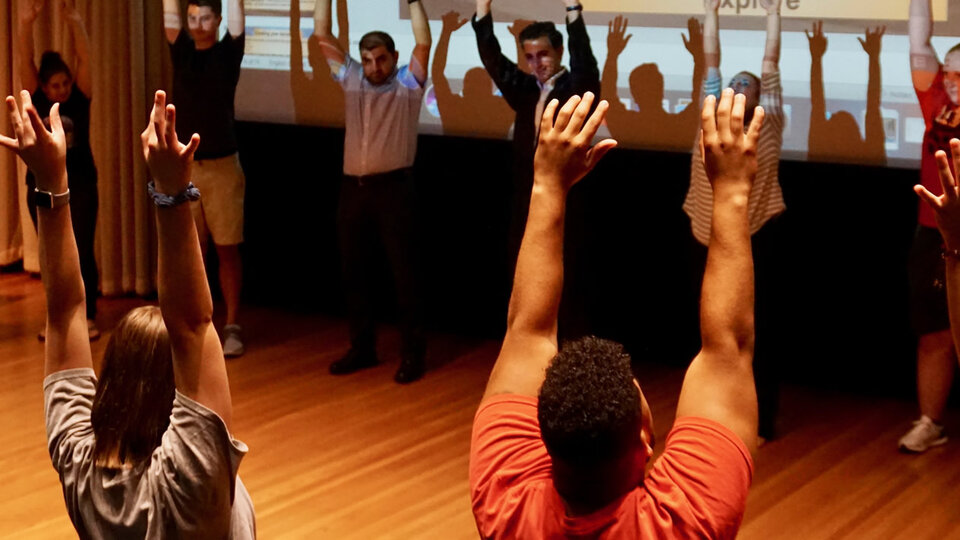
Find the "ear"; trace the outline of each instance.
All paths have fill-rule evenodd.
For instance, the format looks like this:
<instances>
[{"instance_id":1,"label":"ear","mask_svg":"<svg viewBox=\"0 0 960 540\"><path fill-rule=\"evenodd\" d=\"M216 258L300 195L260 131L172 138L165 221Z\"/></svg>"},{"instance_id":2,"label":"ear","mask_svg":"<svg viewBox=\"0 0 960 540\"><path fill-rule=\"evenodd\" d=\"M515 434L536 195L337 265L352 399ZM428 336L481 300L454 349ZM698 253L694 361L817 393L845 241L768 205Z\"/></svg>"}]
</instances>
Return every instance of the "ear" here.
<instances>
[{"instance_id":1,"label":"ear","mask_svg":"<svg viewBox=\"0 0 960 540\"><path fill-rule=\"evenodd\" d=\"M395 63L397 63L399 60L399 53L398 51L394 51L393 54L393 58Z\"/></svg>"},{"instance_id":2,"label":"ear","mask_svg":"<svg viewBox=\"0 0 960 540\"><path fill-rule=\"evenodd\" d=\"M564 47L562 44L561 46L557 48L557 51L558 57L562 59L564 54Z\"/></svg>"}]
</instances>

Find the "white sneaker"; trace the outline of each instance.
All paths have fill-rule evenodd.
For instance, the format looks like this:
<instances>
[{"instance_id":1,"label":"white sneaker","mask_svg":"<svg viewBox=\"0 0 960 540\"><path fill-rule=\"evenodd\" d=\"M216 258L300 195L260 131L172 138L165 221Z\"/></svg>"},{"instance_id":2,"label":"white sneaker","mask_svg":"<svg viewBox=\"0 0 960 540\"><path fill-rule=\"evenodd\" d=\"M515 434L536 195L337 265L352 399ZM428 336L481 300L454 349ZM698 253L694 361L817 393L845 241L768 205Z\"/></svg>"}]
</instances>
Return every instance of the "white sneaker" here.
<instances>
[{"instance_id":1,"label":"white sneaker","mask_svg":"<svg viewBox=\"0 0 960 540\"><path fill-rule=\"evenodd\" d=\"M900 450L909 452L920 453L924 452L932 447L941 445L947 443L947 438L943 433L943 426L937 424L931 419L924 414L920 419L913 422L913 428L899 440L898 446Z\"/></svg>"},{"instance_id":2,"label":"white sneaker","mask_svg":"<svg viewBox=\"0 0 960 540\"><path fill-rule=\"evenodd\" d=\"M223 351L225 357L237 357L243 355L245 351L244 345L241 338L241 326L234 324L230 325L226 325L223 329L224 336Z\"/></svg>"}]
</instances>

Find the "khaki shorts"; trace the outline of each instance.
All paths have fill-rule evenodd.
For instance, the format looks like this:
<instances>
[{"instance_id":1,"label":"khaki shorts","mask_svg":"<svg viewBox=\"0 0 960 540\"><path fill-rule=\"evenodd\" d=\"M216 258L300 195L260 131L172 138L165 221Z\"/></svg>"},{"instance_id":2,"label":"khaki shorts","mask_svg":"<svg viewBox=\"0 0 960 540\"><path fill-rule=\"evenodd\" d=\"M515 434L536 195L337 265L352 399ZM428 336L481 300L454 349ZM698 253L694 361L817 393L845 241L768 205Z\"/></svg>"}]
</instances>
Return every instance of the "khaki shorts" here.
<instances>
[{"instance_id":1,"label":"khaki shorts","mask_svg":"<svg viewBox=\"0 0 960 540\"><path fill-rule=\"evenodd\" d=\"M221 246L237 245L243 242L243 224L245 180L237 153L218 159L194 160L191 180L201 193L201 198L190 204L201 242L205 241L208 235L212 237L214 244Z\"/></svg>"}]
</instances>

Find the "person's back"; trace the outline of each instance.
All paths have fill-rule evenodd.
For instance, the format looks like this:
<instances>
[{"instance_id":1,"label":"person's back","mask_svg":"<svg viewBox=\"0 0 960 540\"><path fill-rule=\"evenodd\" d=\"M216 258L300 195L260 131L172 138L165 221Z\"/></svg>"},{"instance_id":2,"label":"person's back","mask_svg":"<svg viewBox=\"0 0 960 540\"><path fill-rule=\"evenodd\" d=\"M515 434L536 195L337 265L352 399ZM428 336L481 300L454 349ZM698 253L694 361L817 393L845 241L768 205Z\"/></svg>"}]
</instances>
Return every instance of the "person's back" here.
<instances>
[{"instance_id":1,"label":"person's back","mask_svg":"<svg viewBox=\"0 0 960 540\"><path fill-rule=\"evenodd\" d=\"M470 464L471 501L479 534L484 538L734 538L739 529L752 476L752 454L757 444L757 405L751 367L753 351L753 271L747 208L750 190L757 171L756 150L765 113L758 107L748 132L743 126L746 98L727 89L718 105L711 95L704 105L703 133L705 166L714 192L713 221L701 312L702 348L686 373L677 408L677 418L667 439L666 449L647 474L645 468L654 451L653 418L623 346L591 336L557 348L557 316L563 284L563 233L566 196L616 142L608 140L589 146L610 105L602 101L592 116L593 94L573 98L558 112L557 100L546 106L535 162L536 170L528 220L520 252L504 342L473 423Z\"/></svg>"},{"instance_id":2,"label":"person's back","mask_svg":"<svg viewBox=\"0 0 960 540\"><path fill-rule=\"evenodd\" d=\"M95 456L96 441L91 420L91 411L97 389L97 380L92 369L73 369L52 374L44 380L44 398L49 450L53 465L60 477L68 514L81 536L95 538L115 536L137 538L187 537L202 538L216 537L229 529L232 538L255 538L253 503L237 473L241 460L247 452L246 444L232 438L218 415L206 407L178 392L174 400L168 429L164 432L161 443L146 460L127 466L105 466L98 463Z\"/></svg>"}]
</instances>

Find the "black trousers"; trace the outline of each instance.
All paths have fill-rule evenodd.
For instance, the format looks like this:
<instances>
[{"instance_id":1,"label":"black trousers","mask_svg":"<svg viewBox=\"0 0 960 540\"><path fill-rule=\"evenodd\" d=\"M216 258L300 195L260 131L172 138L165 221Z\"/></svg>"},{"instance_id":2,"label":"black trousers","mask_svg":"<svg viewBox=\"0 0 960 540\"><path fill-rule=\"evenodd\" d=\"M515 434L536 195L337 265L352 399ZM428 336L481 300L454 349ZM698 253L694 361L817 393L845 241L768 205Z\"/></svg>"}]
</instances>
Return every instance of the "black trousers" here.
<instances>
[{"instance_id":1,"label":"black trousers","mask_svg":"<svg viewBox=\"0 0 960 540\"><path fill-rule=\"evenodd\" d=\"M409 168L377 175L362 177L345 176L340 191L337 220L342 266L342 275L349 318L351 346L357 350L374 351L376 338L376 326L374 317L375 299L372 294L378 248L383 250L389 263L396 289L402 339L402 358L421 358L425 351L420 237L417 228L417 204L412 176Z\"/></svg>"},{"instance_id":2,"label":"black trousers","mask_svg":"<svg viewBox=\"0 0 960 540\"><path fill-rule=\"evenodd\" d=\"M69 182L71 219L79 255L81 273L86 295L86 315L88 319L95 319L97 311L97 299L99 295L99 275L95 257L94 246L98 209L98 194L96 178L90 179L75 179L71 177ZM35 227L38 227L36 202L34 190L36 186L33 174L28 174L26 180L28 189L27 196L28 208Z\"/></svg>"}]
</instances>

